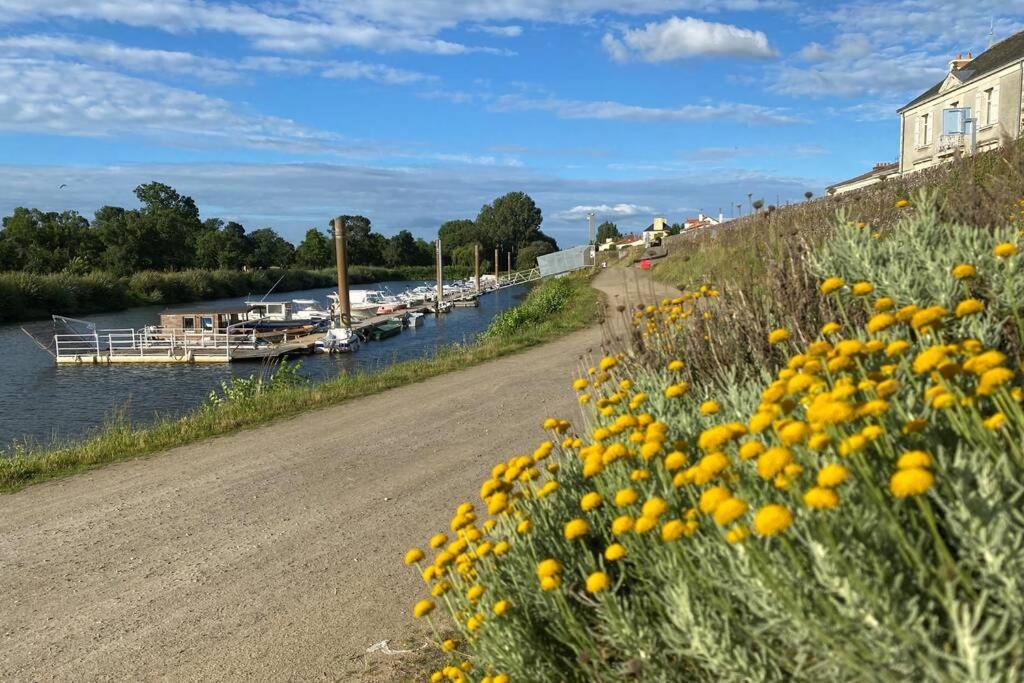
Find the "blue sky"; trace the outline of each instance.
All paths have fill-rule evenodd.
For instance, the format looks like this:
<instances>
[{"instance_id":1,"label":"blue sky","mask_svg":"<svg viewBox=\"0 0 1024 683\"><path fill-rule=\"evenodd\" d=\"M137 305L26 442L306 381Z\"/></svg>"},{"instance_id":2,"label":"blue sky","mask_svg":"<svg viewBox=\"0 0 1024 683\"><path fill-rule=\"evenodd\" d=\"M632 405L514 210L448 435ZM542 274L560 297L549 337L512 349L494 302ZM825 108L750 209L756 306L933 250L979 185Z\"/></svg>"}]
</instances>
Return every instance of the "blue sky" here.
<instances>
[{"instance_id":1,"label":"blue sky","mask_svg":"<svg viewBox=\"0 0 1024 683\"><path fill-rule=\"evenodd\" d=\"M404 228L429 239L444 220L474 216L482 204L512 189L530 192L545 213L544 229L566 246L585 240L588 210L629 229L642 229L657 214L676 222L699 211L726 214L748 194L783 203L897 157L898 107L944 76L947 61L958 52L984 50L992 24L997 40L1024 28L1024 0L979 0L966 6L947 0L866 0L844 3L771 0L285 0L245 3L181 0L0 0L0 212L24 204L50 210L76 209L88 216L102 204L133 205L133 187L157 179L194 197L205 215L239 220L250 229L271 225L291 240L338 213L363 213L386 235Z\"/></svg>"}]
</instances>

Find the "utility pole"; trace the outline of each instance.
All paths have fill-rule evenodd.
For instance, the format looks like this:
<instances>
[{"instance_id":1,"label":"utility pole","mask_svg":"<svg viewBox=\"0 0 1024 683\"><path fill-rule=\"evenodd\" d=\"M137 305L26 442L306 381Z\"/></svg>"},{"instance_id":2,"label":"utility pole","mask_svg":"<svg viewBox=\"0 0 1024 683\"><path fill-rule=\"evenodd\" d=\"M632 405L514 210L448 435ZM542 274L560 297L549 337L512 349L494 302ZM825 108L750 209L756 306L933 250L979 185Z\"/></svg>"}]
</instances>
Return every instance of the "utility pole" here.
<instances>
[{"instance_id":1,"label":"utility pole","mask_svg":"<svg viewBox=\"0 0 1024 683\"><path fill-rule=\"evenodd\" d=\"M588 244L593 244L595 239L594 228L594 220L596 213L592 211L587 214L589 230L589 240Z\"/></svg>"},{"instance_id":2,"label":"utility pole","mask_svg":"<svg viewBox=\"0 0 1024 683\"><path fill-rule=\"evenodd\" d=\"M475 290L478 295L481 291L480 276L480 246L477 242L474 246L475 270Z\"/></svg>"},{"instance_id":3,"label":"utility pole","mask_svg":"<svg viewBox=\"0 0 1024 683\"><path fill-rule=\"evenodd\" d=\"M437 290L435 306L435 314L438 315L441 313L441 306L443 302L442 257L441 241L439 236L436 242L436 286Z\"/></svg>"},{"instance_id":4,"label":"utility pole","mask_svg":"<svg viewBox=\"0 0 1024 683\"><path fill-rule=\"evenodd\" d=\"M351 323L351 311L347 272L346 235L346 227L344 219L337 216L334 220L333 230L335 242L337 276L338 284L339 310L339 325L347 328Z\"/></svg>"}]
</instances>

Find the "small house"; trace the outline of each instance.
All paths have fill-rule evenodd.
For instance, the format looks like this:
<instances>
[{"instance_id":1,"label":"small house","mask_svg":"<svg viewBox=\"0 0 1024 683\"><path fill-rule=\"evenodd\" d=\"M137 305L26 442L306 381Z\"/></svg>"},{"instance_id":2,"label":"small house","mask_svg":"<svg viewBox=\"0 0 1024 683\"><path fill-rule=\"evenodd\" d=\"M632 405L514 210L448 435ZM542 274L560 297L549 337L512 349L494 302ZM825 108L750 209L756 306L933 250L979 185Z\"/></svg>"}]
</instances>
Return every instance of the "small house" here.
<instances>
[{"instance_id":1,"label":"small house","mask_svg":"<svg viewBox=\"0 0 1024 683\"><path fill-rule=\"evenodd\" d=\"M168 331L225 333L229 326L249 320L249 307L243 304L238 305L212 308L165 311L160 314L160 327Z\"/></svg>"}]
</instances>

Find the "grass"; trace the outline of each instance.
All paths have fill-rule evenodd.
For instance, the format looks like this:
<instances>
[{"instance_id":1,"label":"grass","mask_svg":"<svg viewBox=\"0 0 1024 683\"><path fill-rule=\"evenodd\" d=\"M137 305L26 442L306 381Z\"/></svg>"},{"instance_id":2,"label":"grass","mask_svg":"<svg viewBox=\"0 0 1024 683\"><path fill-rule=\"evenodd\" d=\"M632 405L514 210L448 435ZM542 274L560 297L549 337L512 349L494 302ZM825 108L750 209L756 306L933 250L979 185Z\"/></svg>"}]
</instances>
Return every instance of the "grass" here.
<instances>
[{"instance_id":1,"label":"grass","mask_svg":"<svg viewBox=\"0 0 1024 683\"><path fill-rule=\"evenodd\" d=\"M503 327L500 332L485 334L478 342L441 347L432 357L401 362L375 372L349 374L315 385L287 386L240 401L228 401L196 411L179 419L162 421L150 426L136 427L125 421L108 424L95 436L80 443L51 448L15 447L5 454L0 452L0 491L10 492L30 484L95 468L113 462L135 458L266 423L416 382L478 364L528 348L589 325L601 315L598 292L590 287L586 278L578 276L546 281L534 288L519 308L531 311L543 303L544 317L529 316L529 324ZM560 292L561 304L554 308L549 305L552 292Z\"/></svg>"}]
</instances>

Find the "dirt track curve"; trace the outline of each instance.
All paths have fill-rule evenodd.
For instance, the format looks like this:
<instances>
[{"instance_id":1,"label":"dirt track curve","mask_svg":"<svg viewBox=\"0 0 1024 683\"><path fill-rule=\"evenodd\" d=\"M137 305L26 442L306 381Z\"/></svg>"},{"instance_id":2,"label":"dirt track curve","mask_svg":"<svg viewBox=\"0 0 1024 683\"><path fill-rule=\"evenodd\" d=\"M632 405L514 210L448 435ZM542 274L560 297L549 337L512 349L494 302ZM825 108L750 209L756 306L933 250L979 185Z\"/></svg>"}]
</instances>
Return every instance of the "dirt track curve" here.
<instances>
[{"instance_id":1,"label":"dirt track curve","mask_svg":"<svg viewBox=\"0 0 1024 683\"><path fill-rule=\"evenodd\" d=\"M534 447L543 436L538 422L547 415L575 417L579 411L569 384L582 356L599 350L603 331L596 326L513 356L258 428L29 488L0 499L0 680L197 679L351 680L367 647L381 640L401 638L424 628L408 614L423 585L400 561L405 550L440 529L458 501L475 498L477 484L497 459ZM624 300L625 290L651 292L652 284L610 268L594 279L612 307Z\"/></svg>"}]
</instances>

